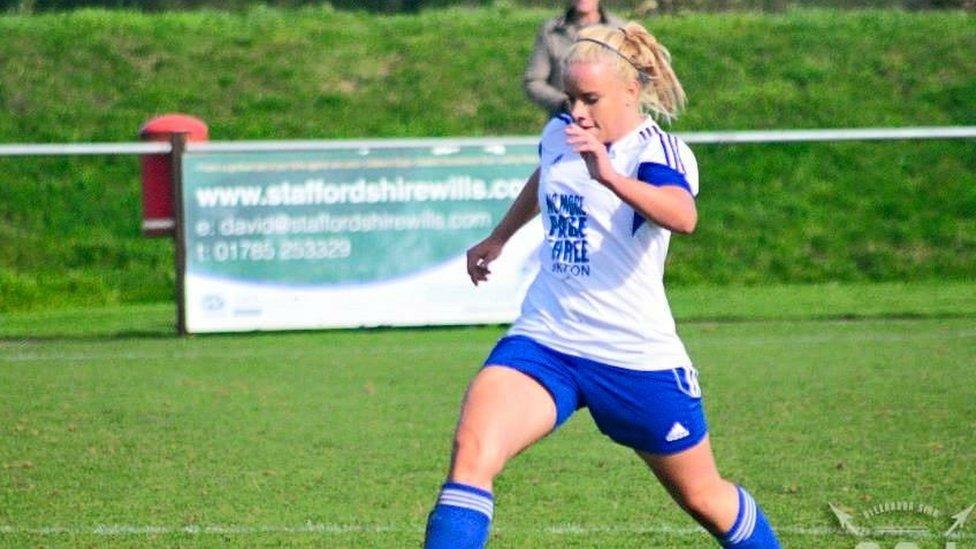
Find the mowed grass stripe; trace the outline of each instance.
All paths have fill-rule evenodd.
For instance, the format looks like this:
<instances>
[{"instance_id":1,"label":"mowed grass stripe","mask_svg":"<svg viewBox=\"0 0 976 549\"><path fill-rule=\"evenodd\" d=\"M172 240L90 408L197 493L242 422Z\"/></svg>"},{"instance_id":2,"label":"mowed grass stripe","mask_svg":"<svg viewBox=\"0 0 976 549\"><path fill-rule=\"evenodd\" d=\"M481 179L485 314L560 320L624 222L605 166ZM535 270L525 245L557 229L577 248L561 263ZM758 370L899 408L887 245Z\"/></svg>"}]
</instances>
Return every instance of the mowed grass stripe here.
<instances>
[{"instance_id":1,"label":"mowed grass stripe","mask_svg":"<svg viewBox=\"0 0 976 549\"><path fill-rule=\"evenodd\" d=\"M401 357L446 352L486 353L485 346L504 334L504 327L469 327L464 328L435 328L397 332L388 330L275 334L252 334L201 338L191 343L178 339L140 341L136 351L125 350L134 346L132 341L103 340L96 343L74 340L56 342L18 341L0 342L0 363L49 362L81 363L109 358L114 361L233 360L226 351L227 347L244 346L248 348L248 357L287 360L319 359L324 349L347 356L369 357L395 354ZM965 317L940 317L920 320L938 327L950 320L963 320L958 327L916 332L917 319L817 319L802 321L778 321L760 320L743 322L751 335L714 333L715 327L728 323L720 321L689 322L679 327L680 333L698 346L721 347L730 344L759 346L787 342L792 345L815 345L848 341L858 344L866 342L902 342L907 337L925 340L976 339L976 326ZM772 337L765 335L767 326L795 326L794 331ZM843 330L820 333L806 325L843 327ZM894 328L891 334L873 331L878 325ZM443 340L428 343L432 339Z\"/></svg>"},{"instance_id":2,"label":"mowed grass stripe","mask_svg":"<svg viewBox=\"0 0 976 549\"><path fill-rule=\"evenodd\" d=\"M232 360L225 351L215 350L208 352L172 352L163 358L156 352L118 353L106 348L106 350L81 353L67 353L57 350L50 352L21 352L13 351L0 356L0 363L62 363L68 364L86 363L108 359L115 361L154 362L168 362L174 360L212 360L216 362ZM818 334L779 338L758 336L754 337L737 337L734 342L738 346L764 346L777 343L787 343L791 345L808 346L848 342L854 345L860 345L864 343L905 342L905 336L900 334L872 334L859 336L856 340L846 335L826 335ZM394 345L366 350L352 350L349 354L367 356L394 353L401 357L462 350L485 349L485 343L435 346L403 347ZM914 336L915 340L929 341L961 339L976 340L976 328L965 327ZM322 351L311 350L306 352L269 350L251 353L250 358L263 358L288 361L318 358ZM726 347L732 338L719 336L696 342L696 347ZM684 329L684 333L691 333L692 329Z\"/></svg>"},{"instance_id":3,"label":"mowed grass stripe","mask_svg":"<svg viewBox=\"0 0 976 549\"><path fill-rule=\"evenodd\" d=\"M87 528L44 527L30 528L20 528L9 526L0 526L0 534L42 536L79 536L112 537L182 534L194 536L228 535L236 537L246 537L262 534L317 534L329 537L363 533L423 533L424 525L404 525L309 524L295 526L275 526L199 525L178 527L145 525L98 525ZM681 536L693 536L709 539L709 534L700 526L638 525L599 525L555 524L527 530L528 533L537 534L542 533L554 536L590 536L596 534L618 533L641 534L667 534ZM841 527L781 526L777 527L778 532L798 536L822 536L833 537L846 534ZM882 538L895 538L936 539L947 538L944 534L926 531L900 532L878 529L869 537ZM976 534L961 533L950 536L952 540L976 539ZM514 530L496 527L492 531L503 533Z\"/></svg>"},{"instance_id":4,"label":"mowed grass stripe","mask_svg":"<svg viewBox=\"0 0 976 549\"><path fill-rule=\"evenodd\" d=\"M780 320L878 319L893 318L964 318L976 316L976 281L958 280L938 282L782 285L733 287L719 286L668 287L668 296L679 326L694 322L714 322ZM175 335L175 304L159 304L94 307L19 313L0 313L0 343L79 339L86 341L119 337L144 339L167 338ZM334 333L357 334L354 330Z\"/></svg>"}]
</instances>

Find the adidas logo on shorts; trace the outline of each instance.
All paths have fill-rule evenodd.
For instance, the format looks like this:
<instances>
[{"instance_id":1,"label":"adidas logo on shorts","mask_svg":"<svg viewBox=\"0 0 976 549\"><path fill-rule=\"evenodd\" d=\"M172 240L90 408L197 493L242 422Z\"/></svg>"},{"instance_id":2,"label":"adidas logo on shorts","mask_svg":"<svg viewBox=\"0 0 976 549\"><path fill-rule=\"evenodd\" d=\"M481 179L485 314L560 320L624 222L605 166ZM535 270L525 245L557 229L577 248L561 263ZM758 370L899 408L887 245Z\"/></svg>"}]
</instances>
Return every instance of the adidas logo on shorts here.
<instances>
[{"instance_id":1,"label":"adidas logo on shorts","mask_svg":"<svg viewBox=\"0 0 976 549\"><path fill-rule=\"evenodd\" d=\"M677 422L675 422L664 439L668 442L673 442L689 436L691 434L689 432L684 426Z\"/></svg>"}]
</instances>

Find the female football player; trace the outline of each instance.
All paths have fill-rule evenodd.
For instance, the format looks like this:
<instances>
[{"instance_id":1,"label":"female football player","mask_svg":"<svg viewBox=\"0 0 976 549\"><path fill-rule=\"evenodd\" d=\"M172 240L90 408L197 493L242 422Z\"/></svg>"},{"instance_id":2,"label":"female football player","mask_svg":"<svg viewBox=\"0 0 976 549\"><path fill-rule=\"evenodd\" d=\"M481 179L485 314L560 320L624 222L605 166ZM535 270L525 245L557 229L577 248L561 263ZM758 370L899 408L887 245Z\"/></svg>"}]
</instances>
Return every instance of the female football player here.
<instances>
[{"instance_id":1,"label":"female football player","mask_svg":"<svg viewBox=\"0 0 976 549\"><path fill-rule=\"evenodd\" d=\"M686 96L672 68L668 51L638 23L619 28L597 26L583 30L565 60L565 88L569 98L568 112L549 120L541 137L539 166L493 233L467 252L467 269L473 284L488 280L489 266L515 231L541 212L545 234L540 269L523 302L521 315L492 351L468 388L458 423L448 478L428 519L425 545L430 548L482 547L486 543L493 510L492 482L509 459L555 429L578 408L587 407L600 430L615 442L633 448L678 503L726 548L778 547L777 539L762 511L747 491L719 476L709 442L696 372L676 331L663 288L663 270L671 233L691 234L697 222L698 169L693 153L681 140L662 130L653 117L666 120L678 114Z\"/></svg>"}]
</instances>

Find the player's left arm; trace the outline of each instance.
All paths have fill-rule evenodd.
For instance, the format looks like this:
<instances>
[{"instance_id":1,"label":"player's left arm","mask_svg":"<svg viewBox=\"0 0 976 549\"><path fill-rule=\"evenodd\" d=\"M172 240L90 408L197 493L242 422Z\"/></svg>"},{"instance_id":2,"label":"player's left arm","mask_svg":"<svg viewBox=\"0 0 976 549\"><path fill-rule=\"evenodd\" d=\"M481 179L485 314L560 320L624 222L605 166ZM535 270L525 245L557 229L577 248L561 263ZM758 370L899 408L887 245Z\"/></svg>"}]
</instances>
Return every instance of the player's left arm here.
<instances>
[{"instance_id":1,"label":"player's left arm","mask_svg":"<svg viewBox=\"0 0 976 549\"><path fill-rule=\"evenodd\" d=\"M694 198L688 190L680 186L655 186L617 172L612 165L606 147L591 134L572 124L566 130L568 141L585 160L591 176L612 191L641 215L660 226L678 233L689 234L693 232L697 224L697 210Z\"/></svg>"},{"instance_id":2,"label":"player's left arm","mask_svg":"<svg viewBox=\"0 0 976 549\"><path fill-rule=\"evenodd\" d=\"M683 188L675 186L655 187L636 179L616 174L605 180L596 179L609 188L636 211L649 220L674 232L689 234L695 230L697 223L697 210L694 198Z\"/></svg>"}]
</instances>

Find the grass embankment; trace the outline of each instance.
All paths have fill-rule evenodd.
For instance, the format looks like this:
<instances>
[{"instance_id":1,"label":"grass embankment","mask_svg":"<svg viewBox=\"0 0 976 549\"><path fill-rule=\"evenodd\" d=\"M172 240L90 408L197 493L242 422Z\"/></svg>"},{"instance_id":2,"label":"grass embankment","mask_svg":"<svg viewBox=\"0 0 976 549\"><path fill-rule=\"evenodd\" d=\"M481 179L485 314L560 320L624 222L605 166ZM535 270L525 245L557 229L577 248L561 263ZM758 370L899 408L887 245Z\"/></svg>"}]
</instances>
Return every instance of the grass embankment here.
<instances>
[{"instance_id":1,"label":"grass embankment","mask_svg":"<svg viewBox=\"0 0 976 549\"><path fill-rule=\"evenodd\" d=\"M0 16L0 142L127 141L150 116L171 111L190 112L209 122L214 139L257 139L534 134L542 122L541 114L523 98L519 77L536 29L549 12L517 9L444 10L405 16L379 16L314 9L295 11L259 9L242 14L209 12L149 14L92 11L34 16ZM711 147L697 148L703 175L700 230L694 237L675 239L669 276L672 285L969 279L976 277L976 162L973 141ZM647 23L669 48L692 100L687 113L674 127L679 131L742 129L976 124L975 16L957 13L795 11L779 15L696 15L655 18ZM0 310L170 300L173 286L171 243L139 237L138 165L135 158L0 158Z\"/></svg>"}]
</instances>

